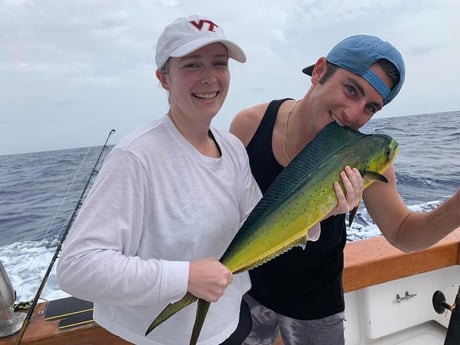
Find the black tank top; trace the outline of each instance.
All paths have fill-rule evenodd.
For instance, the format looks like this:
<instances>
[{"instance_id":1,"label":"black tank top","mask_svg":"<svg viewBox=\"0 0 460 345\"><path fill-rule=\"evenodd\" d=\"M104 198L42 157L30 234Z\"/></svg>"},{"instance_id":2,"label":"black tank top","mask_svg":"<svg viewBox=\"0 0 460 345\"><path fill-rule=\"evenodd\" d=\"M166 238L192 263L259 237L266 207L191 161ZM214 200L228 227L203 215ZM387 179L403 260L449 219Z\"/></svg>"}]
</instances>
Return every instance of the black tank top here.
<instances>
[{"instance_id":1,"label":"black tank top","mask_svg":"<svg viewBox=\"0 0 460 345\"><path fill-rule=\"evenodd\" d=\"M274 311L289 317L306 320L319 319L340 312L344 311L344 300L342 282L343 260L343 251L346 241L345 215L340 215L321 221L321 235L318 241L314 242L309 241L304 249L296 247L263 265L254 269L249 272L252 284L249 294L259 302ZM252 172L263 194L283 168L275 159L272 148L272 134L279 108L285 99L270 102L259 126L247 147Z\"/></svg>"}]
</instances>

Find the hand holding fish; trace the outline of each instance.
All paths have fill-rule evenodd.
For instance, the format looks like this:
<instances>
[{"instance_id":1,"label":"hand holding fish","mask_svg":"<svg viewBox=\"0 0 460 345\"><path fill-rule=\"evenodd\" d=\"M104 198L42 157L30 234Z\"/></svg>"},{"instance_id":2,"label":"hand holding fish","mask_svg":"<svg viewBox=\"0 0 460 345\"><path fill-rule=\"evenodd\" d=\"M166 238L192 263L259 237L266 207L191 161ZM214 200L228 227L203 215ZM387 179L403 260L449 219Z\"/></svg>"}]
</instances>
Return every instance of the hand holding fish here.
<instances>
[{"instance_id":1,"label":"hand holding fish","mask_svg":"<svg viewBox=\"0 0 460 345\"><path fill-rule=\"evenodd\" d=\"M345 214L351 211L358 206L362 198L362 194L364 189L364 182L363 178L360 173L356 168L352 168L346 165L344 169L340 174L340 175L345 191L341 187L340 183L338 181L334 181L334 187L337 198L337 205L325 218L336 215L341 214Z\"/></svg>"},{"instance_id":2,"label":"hand holding fish","mask_svg":"<svg viewBox=\"0 0 460 345\"><path fill-rule=\"evenodd\" d=\"M199 298L209 302L215 302L223 295L225 288L233 281L233 276L230 270L216 259L207 258L209 259L203 259L196 261L190 263L189 271L188 290L189 293Z\"/></svg>"}]
</instances>

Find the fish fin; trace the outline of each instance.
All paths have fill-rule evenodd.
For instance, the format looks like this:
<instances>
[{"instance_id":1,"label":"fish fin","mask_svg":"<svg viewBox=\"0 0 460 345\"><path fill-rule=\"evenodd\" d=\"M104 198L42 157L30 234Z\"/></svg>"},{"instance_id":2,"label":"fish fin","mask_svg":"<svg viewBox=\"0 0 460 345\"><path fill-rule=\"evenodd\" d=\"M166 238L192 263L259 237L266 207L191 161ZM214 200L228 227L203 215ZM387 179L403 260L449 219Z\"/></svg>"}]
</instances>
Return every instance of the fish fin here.
<instances>
[{"instance_id":1,"label":"fish fin","mask_svg":"<svg viewBox=\"0 0 460 345\"><path fill-rule=\"evenodd\" d=\"M365 170L360 172L363 178L369 181L370 180L375 180L380 181L386 183L388 182L387 178L383 175L379 173L374 171Z\"/></svg>"},{"instance_id":2,"label":"fish fin","mask_svg":"<svg viewBox=\"0 0 460 345\"><path fill-rule=\"evenodd\" d=\"M199 299L188 292L183 298L178 301L171 303L166 307L163 310L155 319L148 328L145 335L147 335L155 328L160 324L168 319L173 315L179 311Z\"/></svg>"},{"instance_id":3,"label":"fish fin","mask_svg":"<svg viewBox=\"0 0 460 345\"><path fill-rule=\"evenodd\" d=\"M302 248L304 251L308 240L308 230L307 233L303 236L299 237L298 239L293 241L289 246L285 246L280 249L273 254L272 256L268 256L265 260L261 261L255 265L255 267L259 266L263 264L288 251L297 246Z\"/></svg>"},{"instance_id":4,"label":"fish fin","mask_svg":"<svg viewBox=\"0 0 460 345\"><path fill-rule=\"evenodd\" d=\"M349 216L348 226L351 227L353 221L356 215L358 208L359 205L357 206L350 211Z\"/></svg>"},{"instance_id":5,"label":"fish fin","mask_svg":"<svg viewBox=\"0 0 460 345\"><path fill-rule=\"evenodd\" d=\"M305 250L308 241L312 241L314 242L318 240L319 236L320 235L315 234L313 238L310 237L310 231L316 226L319 226L319 230L315 230L320 233L321 231L321 229L319 223L318 223L313 227L307 230L305 236L300 238L300 239L297 245L298 246L302 248L302 250Z\"/></svg>"},{"instance_id":6,"label":"fish fin","mask_svg":"<svg viewBox=\"0 0 460 345\"><path fill-rule=\"evenodd\" d=\"M301 250L305 250L308 239L308 234L307 234L299 241L298 242L296 245L301 248L303 249Z\"/></svg>"},{"instance_id":7,"label":"fish fin","mask_svg":"<svg viewBox=\"0 0 460 345\"><path fill-rule=\"evenodd\" d=\"M368 170L361 170L360 172L362 177L367 181L378 181L386 183L388 182L387 178L383 175L377 172ZM350 211L349 216L348 226L350 227L357 213L358 207L360 205L358 205Z\"/></svg>"},{"instance_id":8,"label":"fish fin","mask_svg":"<svg viewBox=\"0 0 460 345\"><path fill-rule=\"evenodd\" d=\"M210 302L208 302L202 299L198 299L197 307L196 316L190 341L189 345L196 345L203 325L208 311L210 306Z\"/></svg>"},{"instance_id":9,"label":"fish fin","mask_svg":"<svg viewBox=\"0 0 460 345\"><path fill-rule=\"evenodd\" d=\"M307 233L304 238L304 241L300 242L302 243L298 245L303 249L301 250L305 250L308 240L308 233Z\"/></svg>"},{"instance_id":10,"label":"fish fin","mask_svg":"<svg viewBox=\"0 0 460 345\"><path fill-rule=\"evenodd\" d=\"M367 181L378 181L386 183L388 182L387 178L383 175L377 172L369 170L360 170L360 173L363 178ZM350 211L349 216L348 226L351 227L353 221L357 213L358 207L360 205L358 205Z\"/></svg>"}]
</instances>

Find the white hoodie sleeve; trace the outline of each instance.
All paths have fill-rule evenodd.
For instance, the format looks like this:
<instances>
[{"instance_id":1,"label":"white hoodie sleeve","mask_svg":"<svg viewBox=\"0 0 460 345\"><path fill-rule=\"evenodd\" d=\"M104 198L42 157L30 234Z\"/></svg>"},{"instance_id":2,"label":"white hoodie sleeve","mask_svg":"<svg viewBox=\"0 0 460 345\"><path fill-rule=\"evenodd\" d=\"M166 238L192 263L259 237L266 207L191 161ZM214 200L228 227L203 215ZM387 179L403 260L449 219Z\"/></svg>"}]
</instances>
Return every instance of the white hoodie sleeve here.
<instances>
[{"instance_id":1,"label":"white hoodie sleeve","mask_svg":"<svg viewBox=\"0 0 460 345\"><path fill-rule=\"evenodd\" d=\"M133 155L128 152L118 151L107 158L67 238L63 244L63 249L57 264L57 275L60 287L70 294L83 299L105 303L112 303L130 306L150 304L165 300L172 301L178 299L187 292L189 261L169 261L153 258L143 259L136 251L142 238L146 206L150 202L148 190L148 178L142 166Z\"/></svg>"}]
</instances>

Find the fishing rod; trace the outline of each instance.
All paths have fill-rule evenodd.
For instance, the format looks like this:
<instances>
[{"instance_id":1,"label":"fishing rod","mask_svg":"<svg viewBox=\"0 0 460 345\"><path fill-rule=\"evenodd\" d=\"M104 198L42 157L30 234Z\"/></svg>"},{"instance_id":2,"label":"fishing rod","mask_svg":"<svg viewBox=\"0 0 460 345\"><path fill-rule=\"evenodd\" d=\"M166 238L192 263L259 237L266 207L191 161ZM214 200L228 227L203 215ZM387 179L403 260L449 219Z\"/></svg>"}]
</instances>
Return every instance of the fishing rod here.
<instances>
[{"instance_id":1,"label":"fishing rod","mask_svg":"<svg viewBox=\"0 0 460 345\"><path fill-rule=\"evenodd\" d=\"M31 303L19 333L18 337L16 338L15 345L19 344L23 336L31 318L34 310L37 304L43 290L47 282L49 276L62 247L62 245L71 227L80 207L81 207L84 197L89 186L93 176L97 173L97 167L104 151L108 148L107 144L110 137L114 132L115 134L115 129L111 129L101 150L93 168L87 181L85 185L75 208L74 209L65 229L61 237L58 241L57 247L49 265L35 296Z\"/></svg>"}]
</instances>

